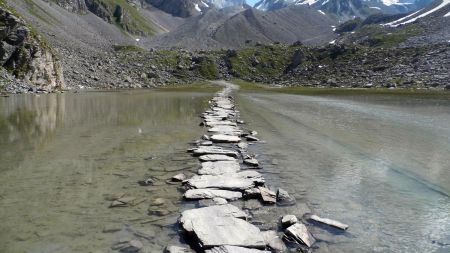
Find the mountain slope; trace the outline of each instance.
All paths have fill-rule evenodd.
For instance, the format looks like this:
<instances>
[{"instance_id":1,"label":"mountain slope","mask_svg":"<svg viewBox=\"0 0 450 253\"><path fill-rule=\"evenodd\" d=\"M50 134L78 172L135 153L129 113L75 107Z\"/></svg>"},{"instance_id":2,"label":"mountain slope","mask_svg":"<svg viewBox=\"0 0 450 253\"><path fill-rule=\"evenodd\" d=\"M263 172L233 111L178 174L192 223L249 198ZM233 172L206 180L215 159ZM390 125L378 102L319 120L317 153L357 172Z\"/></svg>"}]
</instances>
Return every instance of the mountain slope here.
<instances>
[{"instance_id":1,"label":"mountain slope","mask_svg":"<svg viewBox=\"0 0 450 253\"><path fill-rule=\"evenodd\" d=\"M346 20L354 18L355 16L364 18L372 14L379 12L390 14L405 13L416 10L430 4L433 0L261 0L260 2L256 3L254 7L261 10L274 10L287 7L288 6L308 5L316 9L326 13L335 15L339 20Z\"/></svg>"},{"instance_id":2,"label":"mountain slope","mask_svg":"<svg viewBox=\"0 0 450 253\"><path fill-rule=\"evenodd\" d=\"M257 43L271 43L275 42L290 43L300 41L306 44L316 44L327 43L335 37L332 26L336 23L326 16L316 11L303 6L297 6L270 12L261 11L254 9L248 9L236 8L219 10L215 9L210 10L204 14L188 21L188 22L175 30L146 41L146 45L158 47L178 47L192 49L200 49L237 48L251 45Z\"/></svg>"}]
</instances>

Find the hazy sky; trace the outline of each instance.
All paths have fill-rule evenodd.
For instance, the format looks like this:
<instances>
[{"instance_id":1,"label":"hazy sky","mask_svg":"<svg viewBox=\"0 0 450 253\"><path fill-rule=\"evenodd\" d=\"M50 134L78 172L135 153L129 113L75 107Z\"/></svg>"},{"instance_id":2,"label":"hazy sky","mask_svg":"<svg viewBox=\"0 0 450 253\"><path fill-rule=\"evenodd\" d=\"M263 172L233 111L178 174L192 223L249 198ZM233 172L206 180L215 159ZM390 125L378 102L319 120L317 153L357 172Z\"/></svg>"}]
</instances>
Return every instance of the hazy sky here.
<instances>
[{"instance_id":1,"label":"hazy sky","mask_svg":"<svg viewBox=\"0 0 450 253\"><path fill-rule=\"evenodd\" d=\"M251 5L252 6L257 2L260 0L246 0L247 4Z\"/></svg>"}]
</instances>

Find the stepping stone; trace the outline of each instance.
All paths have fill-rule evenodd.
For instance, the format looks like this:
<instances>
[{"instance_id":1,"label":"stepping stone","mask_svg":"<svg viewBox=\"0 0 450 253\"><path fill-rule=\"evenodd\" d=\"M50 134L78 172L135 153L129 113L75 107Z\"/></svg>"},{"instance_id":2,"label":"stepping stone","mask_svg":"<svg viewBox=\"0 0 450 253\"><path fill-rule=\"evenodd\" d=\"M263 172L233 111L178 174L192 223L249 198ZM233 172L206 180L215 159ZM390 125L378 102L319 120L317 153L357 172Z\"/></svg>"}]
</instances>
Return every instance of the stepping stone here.
<instances>
[{"instance_id":1,"label":"stepping stone","mask_svg":"<svg viewBox=\"0 0 450 253\"><path fill-rule=\"evenodd\" d=\"M211 249L205 251L205 253L270 253L270 251L266 251L257 249L253 249L241 247L226 245L225 246L215 247Z\"/></svg>"},{"instance_id":2,"label":"stepping stone","mask_svg":"<svg viewBox=\"0 0 450 253\"><path fill-rule=\"evenodd\" d=\"M236 158L230 156L224 155L217 155L211 154L213 155L203 155L198 158L202 161L235 161L236 161Z\"/></svg>"},{"instance_id":3,"label":"stepping stone","mask_svg":"<svg viewBox=\"0 0 450 253\"><path fill-rule=\"evenodd\" d=\"M211 139L213 142L217 142L232 143L239 142L242 140L237 136L227 135L221 134L211 135Z\"/></svg>"},{"instance_id":4,"label":"stepping stone","mask_svg":"<svg viewBox=\"0 0 450 253\"><path fill-rule=\"evenodd\" d=\"M198 174L216 175L229 174L235 173L240 170L240 167L238 162L234 161L218 161L216 162L203 162L201 165L201 169L198 170Z\"/></svg>"},{"instance_id":5,"label":"stepping stone","mask_svg":"<svg viewBox=\"0 0 450 253\"><path fill-rule=\"evenodd\" d=\"M208 132L212 132L226 134L231 134L238 135L242 134L242 131L236 127L232 126L225 125L219 126L221 125L213 127L209 129L208 128Z\"/></svg>"},{"instance_id":6,"label":"stepping stone","mask_svg":"<svg viewBox=\"0 0 450 253\"><path fill-rule=\"evenodd\" d=\"M298 222L298 220L296 216L294 215L286 215L282 217L281 222L283 227L288 227Z\"/></svg>"},{"instance_id":7,"label":"stepping stone","mask_svg":"<svg viewBox=\"0 0 450 253\"><path fill-rule=\"evenodd\" d=\"M226 245L235 246L239 246L249 248L256 248L265 249L266 244L260 230L255 226L244 220L236 218L230 217L206 216L198 216L190 220L190 224L193 232L199 240L199 245L203 248L209 248ZM218 206L223 207L224 205Z\"/></svg>"},{"instance_id":8,"label":"stepping stone","mask_svg":"<svg viewBox=\"0 0 450 253\"><path fill-rule=\"evenodd\" d=\"M267 188L263 187L258 187L258 188L260 191L263 202L270 204L275 204L276 202L276 196L275 192L272 191Z\"/></svg>"},{"instance_id":9,"label":"stepping stone","mask_svg":"<svg viewBox=\"0 0 450 253\"><path fill-rule=\"evenodd\" d=\"M247 149L248 148L248 144L245 142L240 142L236 145L241 149Z\"/></svg>"},{"instance_id":10,"label":"stepping stone","mask_svg":"<svg viewBox=\"0 0 450 253\"><path fill-rule=\"evenodd\" d=\"M236 200L242 198L242 193L240 192L224 190L208 189L191 189L187 191L186 191L184 195L185 199L207 199L220 198L228 200Z\"/></svg>"},{"instance_id":11,"label":"stepping stone","mask_svg":"<svg viewBox=\"0 0 450 253\"><path fill-rule=\"evenodd\" d=\"M310 219L311 219L320 223L322 223L339 229L346 230L348 229L348 225L340 222L338 221L333 220L325 218L322 218L316 215L311 215Z\"/></svg>"},{"instance_id":12,"label":"stepping stone","mask_svg":"<svg viewBox=\"0 0 450 253\"><path fill-rule=\"evenodd\" d=\"M179 173L181 174L178 174L172 177L171 180L174 182L180 182L184 181L187 177L184 173Z\"/></svg>"},{"instance_id":13,"label":"stepping stone","mask_svg":"<svg viewBox=\"0 0 450 253\"><path fill-rule=\"evenodd\" d=\"M179 220L183 227L187 232L192 232L193 230L192 224L192 220L199 217L230 217L242 219L248 218L247 214L236 206L229 204L225 204L227 205L222 205L218 206L218 205L201 208L187 210L182 212L181 216Z\"/></svg>"},{"instance_id":14,"label":"stepping stone","mask_svg":"<svg viewBox=\"0 0 450 253\"><path fill-rule=\"evenodd\" d=\"M285 235L289 238L297 242L298 243L306 245L307 247L311 247L315 242L315 240L311 233L307 230L307 228L304 224L300 223L297 223L287 228Z\"/></svg>"},{"instance_id":15,"label":"stepping stone","mask_svg":"<svg viewBox=\"0 0 450 253\"><path fill-rule=\"evenodd\" d=\"M229 121L225 121L216 119L212 119L210 120L205 120L205 124L207 127L222 126L237 126L237 124L233 122Z\"/></svg>"},{"instance_id":16,"label":"stepping stone","mask_svg":"<svg viewBox=\"0 0 450 253\"><path fill-rule=\"evenodd\" d=\"M196 149L193 149L193 154L196 155L202 155L211 154L224 155L236 157L238 156L238 152L237 152L233 150L225 149L221 147L215 146L201 146Z\"/></svg>"},{"instance_id":17,"label":"stepping stone","mask_svg":"<svg viewBox=\"0 0 450 253\"><path fill-rule=\"evenodd\" d=\"M256 137L251 135L247 135L249 136L246 136L246 140L249 141L256 142L254 141L258 141L260 140Z\"/></svg>"},{"instance_id":18,"label":"stepping stone","mask_svg":"<svg viewBox=\"0 0 450 253\"><path fill-rule=\"evenodd\" d=\"M244 165L245 164L256 167L260 166L259 165L259 163L257 159L253 158L247 158L249 159L244 159L243 163L244 161Z\"/></svg>"},{"instance_id":19,"label":"stepping stone","mask_svg":"<svg viewBox=\"0 0 450 253\"><path fill-rule=\"evenodd\" d=\"M236 177L228 175L220 175L216 176L212 175L201 175L199 176L195 176L188 180L187 181L187 185L193 188L201 189L204 188L212 188L232 190L243 190L255 187L255 183L252 179Z\"/></svg>"}]
</instances>

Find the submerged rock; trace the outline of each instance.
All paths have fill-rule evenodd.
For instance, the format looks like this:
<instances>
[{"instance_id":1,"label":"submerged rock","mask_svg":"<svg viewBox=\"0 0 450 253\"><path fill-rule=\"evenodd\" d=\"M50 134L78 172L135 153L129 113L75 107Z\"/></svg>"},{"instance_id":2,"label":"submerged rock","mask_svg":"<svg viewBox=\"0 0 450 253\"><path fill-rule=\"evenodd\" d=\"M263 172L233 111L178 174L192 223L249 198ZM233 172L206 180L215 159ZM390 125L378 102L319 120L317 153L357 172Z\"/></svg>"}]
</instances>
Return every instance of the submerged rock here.
<instances>
[{"instance_id":1,"label":"submerged rock","mask_svg":"<svg viewBox=\"0 0 450 253\"><path fill-rule=\"evenodd\" d=\"M211 154L224 155L236 157L238 156L238 153L236 151L227 149L221 147L213 146L200 146L199 148L195 149L193 149L193 154L196 155L204 155Z\"/></svg>"},{"instance_id":2,"label":"submerged rock","mask_svg":"<svg viewBox=\"0 0 450 253\"><path fill-rule=\"evenodd\" d=\"M338 221L333 220L325 218L322 218L316 215L311 215L310 219L311 219L318 222L334 227L339 229L346 230L348 229L348 225L340 222Z\"/></svg>"},{"instance_id":3,"label":"submerged rock","mask_svg":"<svg viewBox=\"0 0 450 253\"><path fill-rule=\"evenodd\" d=\"M295 204L295 198L291 197L288 192L280 188L279 188L277 192L277 203L280 205L291 205Z\"/></svg>"}]
</instances>

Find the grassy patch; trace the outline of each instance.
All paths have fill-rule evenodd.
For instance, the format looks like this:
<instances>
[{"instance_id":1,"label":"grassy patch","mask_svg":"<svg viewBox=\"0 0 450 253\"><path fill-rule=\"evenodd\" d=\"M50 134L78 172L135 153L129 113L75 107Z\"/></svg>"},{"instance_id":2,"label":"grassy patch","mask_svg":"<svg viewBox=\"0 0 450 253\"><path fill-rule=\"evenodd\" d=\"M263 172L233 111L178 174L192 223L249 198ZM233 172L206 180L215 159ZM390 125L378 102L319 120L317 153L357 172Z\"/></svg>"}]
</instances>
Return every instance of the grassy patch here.
<instances>
[{"instance_id":1,"label":"grassy patch","mask_svg":"<svg viewBox=\"0 0 450 253\"><path fill-rule=\"evenodd\" d=\"M59 23L56 18L51 15L44 10L46 9L44 9L35 3L31 0L24 0L24 1L27 5L27 7L30 13L34 16L46 23L50 25L54 25Z\"/></svg>"},{"instance_id":2,"label":"grassy patch","mask_svg":"<svg viewBox=\"0 0 450 253\"><path fill-rule=\"evenodd\" d=\"M122 52L140 52L145 51L145 49L135 45L115 45L114 48L115 51Z\"/></svg>"},{"instance_id":3,"label":"grassy patch","mask_svg":"<svg viewBox=\"0 0 450 253\"><path fill-rule=\"evenodd\" d=\"M414 98L422 98L445 99L450 99L450 92L448 91L418 89L395 89L379 88L375 89L355 88L322 88L300 87L272 87L268 85L238 80L233 80L232 82L240 86L240 90L249 92L253 91L264 92L273 92L298 95L311 95L309 96L323 95L356 96L378 95L387 96L404 96Z\"/></svg>"}]
</instances>

